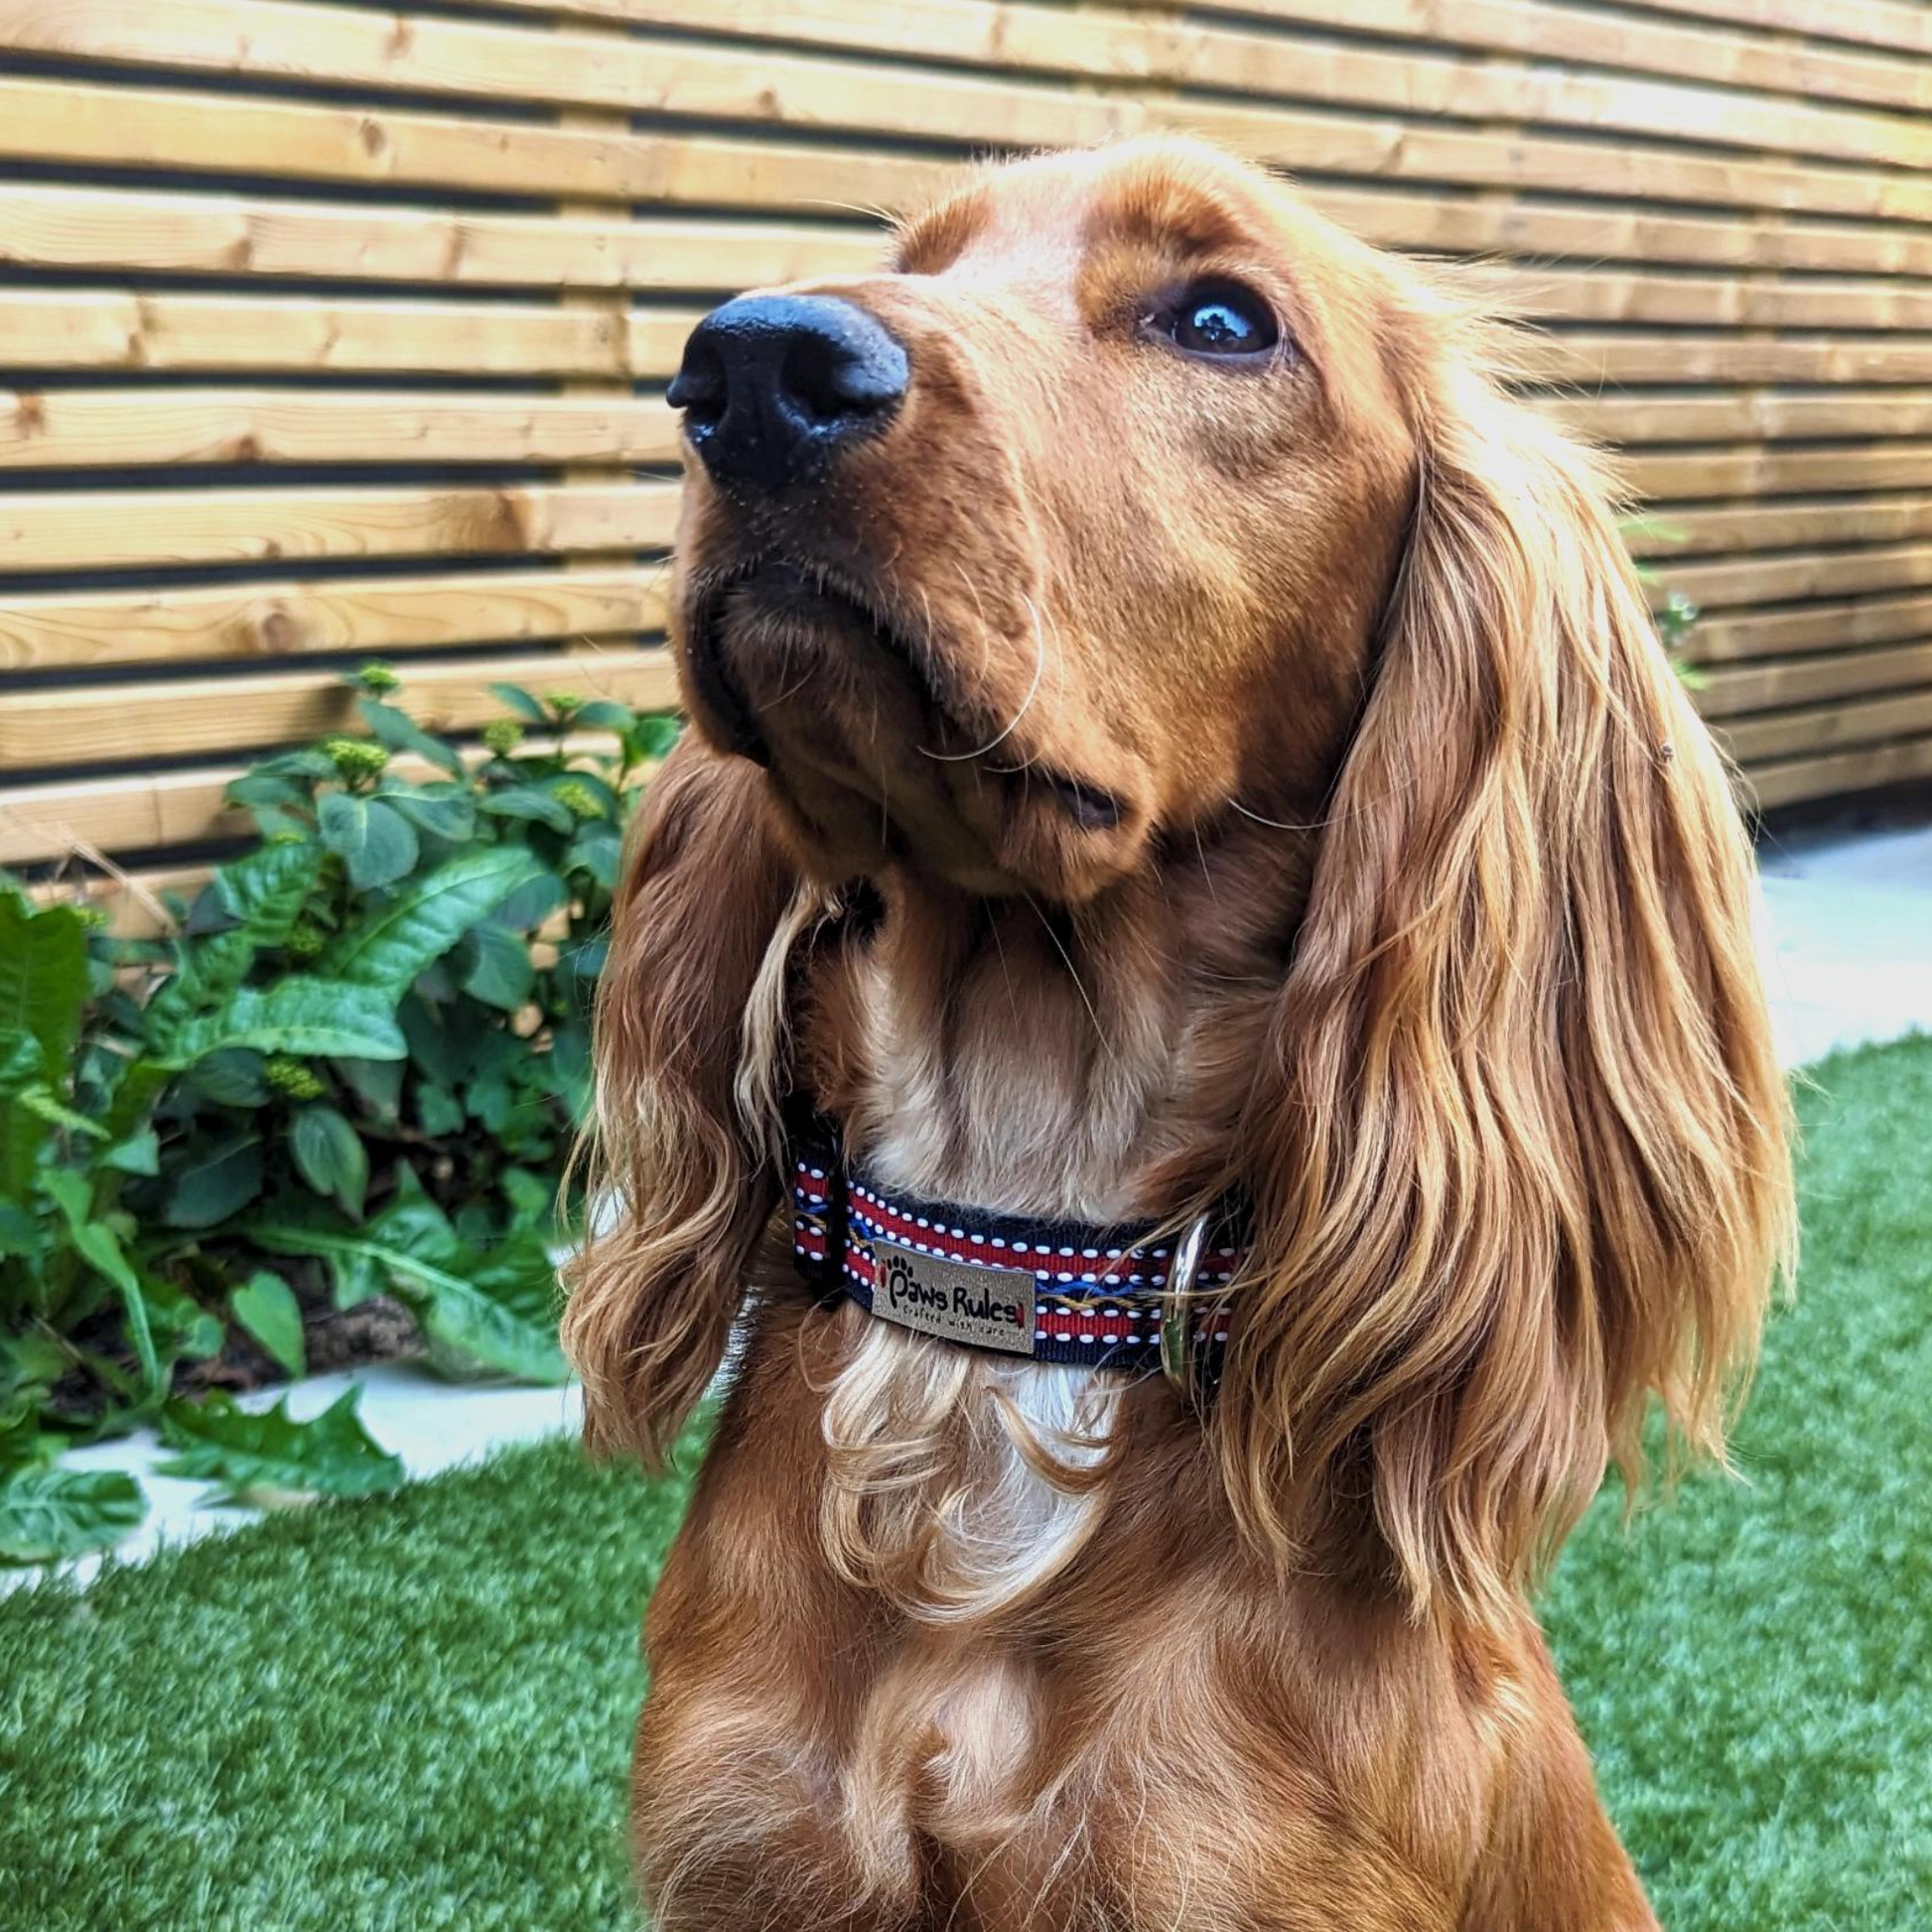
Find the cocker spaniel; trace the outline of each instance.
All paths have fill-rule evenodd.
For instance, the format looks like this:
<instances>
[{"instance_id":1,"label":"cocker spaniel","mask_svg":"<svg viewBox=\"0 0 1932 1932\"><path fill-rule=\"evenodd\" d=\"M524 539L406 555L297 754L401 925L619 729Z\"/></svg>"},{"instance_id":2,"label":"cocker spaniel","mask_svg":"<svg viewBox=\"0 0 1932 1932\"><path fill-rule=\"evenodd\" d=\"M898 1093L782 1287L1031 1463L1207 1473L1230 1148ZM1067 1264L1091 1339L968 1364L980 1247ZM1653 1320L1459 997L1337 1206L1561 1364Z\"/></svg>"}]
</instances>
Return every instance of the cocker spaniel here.
<instances>
[{"instance_id":1,"label":"cocker spaniel","mask_svg":"<svg viewBox=\"0 0 1932 1932\"><path fill-rule=\"evenodd\" d=\"M1652 1395L1683 1445L1714 1452L1790 1224L1785 1109L1748 931L1751 862L1723 764L1661 652L1592 459L1504 390L1508 338L1416 269L1343 235L1275 181L1198 144L1161 139L990 169L901 230L881 272L741 297L698 326L673 388L688 451L672 640L694 729L651 784L601 988L596 1177L614 1210L577 1265L566 1324L596 1446L661 1456L743 1335L713 1446L651 1606L633 1797L638 1863L658 1928L1579 1932L1656 1923L1605 1812L1528 1598L1536 1576L1614 1461L1635 1478Z\"/></svg>"}]
</instances>

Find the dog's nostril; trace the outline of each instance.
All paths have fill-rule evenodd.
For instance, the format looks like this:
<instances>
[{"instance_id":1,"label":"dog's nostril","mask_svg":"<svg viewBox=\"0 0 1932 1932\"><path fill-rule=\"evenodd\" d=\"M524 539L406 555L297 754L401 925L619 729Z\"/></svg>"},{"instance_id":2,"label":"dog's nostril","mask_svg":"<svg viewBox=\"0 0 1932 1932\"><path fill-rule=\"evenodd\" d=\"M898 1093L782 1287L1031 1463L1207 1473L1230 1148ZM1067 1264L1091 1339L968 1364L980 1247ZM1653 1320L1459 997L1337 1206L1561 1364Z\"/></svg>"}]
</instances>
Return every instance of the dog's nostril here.
<instances>
[{"instance_id":1,"label":"dog's nostril","mask_svg":"<svg viewBox=\"0 0 1932 1932\"><path fill-rule=\"evenodd\" d=\"M826 470L840 449L880 429L906 392L910 366L904 348L877 317L849 301L818 296L748 296L724 305L702 321L687 344L682 366L666 395L684 413L689 443L714 479L734 490L776 490Z\"/></svg>"},{"instance_id":2,"label":"dog's nostril","mask_svg":"<svg viewBox=\"0 0 1932 1932\"><path fill-rule=\"evenodd\" d=\"M724 415L729 399L729 382L722 358L701 348L689 354L668 387L665 397L671 407L685 412L688 421L701 427L715 425Z\"/></svg>"},{"instance_id":3,"label":"dog's nostril","mask_svg":"<svg viewBox=\"0 0 1932 1932\"><path fill-rule=\"evenodd\" d=\"M849 343L824 336L798 335L789 342L779 379L782 392L813 420L823 425L875 413L898 401L903 389L903 368L882 367L882 358L855 354Z\"/></svg>"}]
</instances>

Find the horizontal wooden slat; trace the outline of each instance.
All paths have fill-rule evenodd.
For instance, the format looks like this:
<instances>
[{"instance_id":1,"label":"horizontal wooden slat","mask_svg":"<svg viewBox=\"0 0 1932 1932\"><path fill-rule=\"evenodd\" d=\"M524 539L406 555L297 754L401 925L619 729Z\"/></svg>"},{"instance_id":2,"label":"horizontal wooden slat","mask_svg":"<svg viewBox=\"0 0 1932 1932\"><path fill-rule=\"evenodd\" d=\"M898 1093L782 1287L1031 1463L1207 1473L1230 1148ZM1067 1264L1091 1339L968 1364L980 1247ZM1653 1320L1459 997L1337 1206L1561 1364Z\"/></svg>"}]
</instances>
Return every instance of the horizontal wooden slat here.
<instances>
[{"instance_id":1,"label":"horizontal wooden slat","mask_svg":"<svg viewBox=\"0 0 1932 1932\"><path fill-rule=\"evenodd\" d=\"M1905 442L1872 446L1769 448L1643 455L1621 466L1629 484L1641 494L1660 501L1861 490L1897 490L1921 487L1932 474L1932 444Z\"/></svg>"},{"instance_id":2,"label":"horizontal wooden slat","mask_svg":"<svg viewBox=\"0 0 1932 1932\"><path fill-rule=\"evenodd\" d=\"M675 529L677 490L673 483L450 489L416 488L0 493L0 572L397 556L536 554L654 548L668 544Z\"/></svg>"},{"instance_id":3,"label":"horizontal wooden slat","mask_svg":"<svg viewBox=\"0 0 1932 1932\"><path fill-rule=\"evenodd\" d=\"M1932 682L1932 641L1895 648L1790 659L1763 665L1712 671L1697 692L1700 709L1709 717L1719 718L1776 707L1802 705Z\"/></svg>"},{"instance_id":4,"label":"horizontal wooden slat","mask_svg":"<svg viewBox=\"0 0 1932 1932\"><path fill-rule=\"evenodd\" d=\"M1760 808L1766 810L1932 776L1932 735L1916 739L1845 753L1759 764L1749 772L1750 785Z\"/></svg>"},{"instance_id":5,"label":"horizontal wooden slat","mask_svg":"<svg viewBox=\"0 0 1932 1932\"><path fill-rule=\"evenodd\" d=\"M85 388L0 393L0 470L166 465L331 463L380 464L663 463L676 456L675 418L657 399L604 399L172 387L135 389Z\"/></svg>"},{"instance_id":6,"label":"horizontal wooden slat","mask_svg":"<svg viewBox=\"0 0 1932 1932\"><path fill-rule=\"evenodd\" d=\"M879 260L881 240L868 229L646 217L629 221L496 214L15 183L0 193L0 259L33 267L95 270L111 267L153 273L481 285L733 291L753 285L865 269Z\"/></svg>"},{"instance_id":7,"label":"horizontal wooden slat","mask_svg":"<svg viewBox=\"0 0 1932 1932\"><path fill-rule=\"evenodd\" d=\"M8 290L0 300L0 367L182 372L440 372L483 375L630 374L631 334L622 315L561 311L524 305L266 298L65 288Z\"/></svg>"},{"instance_id":8,"label":"horizontal wooden slat","mask_svg":"<svg viewBox=\"0 0 1932 1932\"><path fill-rule=\"evenodd\" d=\"M1799 710L1778 712L1726 722L1718 729L1735 757L1742 763L1809 755L1844 746L1878 743L1932 730L1932 688L1906 694Z\"/></svg>"},{"instance_id":9,"label":"horizontal wooden slat","mask_svg":"<svg viewBox=\"0 0 1932 1932\"><path fill-rule=\"evenodd\" d=\"M483 642L620 634L659 629L664 621L662 566L543 571L267 583L138 592L92 589L0 600L0 668L11 671L226 657L273 658L307 653L449 648ZM0 701L1 711L18 701L11 693Z\"/></svg>"},{"instance_id":10,"label":"horizontal wooden slat","mask_svg":"<svg viewBox=\"0 0 1932 1932\"><path fill-rule=\"evenodd\" d=\"M1674 559L1828 544L1884 543L1932 537L1932 494L1835 498L1672 511L1665 517L1643 521L1627 532L1630 550L1669 571Z\"/></svg>"},{"instance_id":11,"label":"horizontal wooden slat","mask_svg":"<svg viewBox=\"0 0 1932 1932\"><path fill-rule=\"evenodd\" d=\"M1919 55L1932 55L1932 20L1922 5L1900 4L1898 0L1650 0L1650 4L1666 13L1756 28L1783 36L1818 36L1893 48Z\"/></svg>"},{"instance_id":12,"label":"horizontal wooden slat","mask_svg":"<svg viewBox=\"0 0 1932 1932\"><path fill-rule=\"evenodd\" d=\"M1530 358L1544 379L1592 386L1602 383L1911 383L1932 380L1932 337L1778 340L1732 335L1698 336L1672 331L1652 334L1546 334L1529 342Z\"/></svg>"},{"instance_id":13,"label":"horizontal wooden slat","mask_svg":"<svg viewBox=\"0 0 1932 1932\"><path fill-rule=\"evenodd\" d=\"M1782 35L1776 42L1629 13L1604 13L1566 5L1526 4L1524 0L1196 0L1201 12L1262 16L1290 27L1328 28L1616 69L1772 92L1860 102L1911 112L1932 105L1932 71L1896 58L1816 45ZM629 17L656 19L667 11L689 12L698 0L591 0L591 4L620 7ZM1845 0L1797 0L1809 23L1836 12ZM569 0L569 11L585 11L587 0Z\"/></svg>"},{"instance_id":14,"label":"horizontal wooden slat","mask_svg":"<svg viewBox=\"0 0 1932 1932\"><path fill-rule=\"evenodd\" d=\"M172 757L293 742L355 726L354 693L339 678L325 671L286 670L260 674L187 678L166 683L12 693L0 708L0 769L48 768L99 760L105 756ZM487 688L496 679L533 684L542 689L611 696L643 708L666 708L678 702L669 652L659 649L562 652L533 657L413 666L400 699L428 727L445 730L473 727L501 714L502 704Z\"/></svg>"},{"instance_id":15,"label":"horizontal wooden slat","mask_svg":"<svg viewBox=\"0 0 1932 1932\"><path fill-rule=\"evenodd\" d=\"M0 787L0 865L17 866L59 859L82 843L108 853L145 851L237 835L247 828L246 814L223 805L224 788L247 767L232 764L106 779L91 778L41 785Z\"/></svg>"},{"instance_id":16,"label":"horizontal wooden slat","mask_svg":"<svg viewBox=\"0 0 1932 1932\"><path fill-rule=\"evenodd\" d=\"M1801 600L1932 586L1932 545L1906 544L1785 556L1750 557L1736 561L1681 566L1664 574L1667 584L1706 608L1797 602Z\"/></svg>"},{"instance_id":17,"label":"horizontal wooden slat","mask_svg":"<svg viewBox=\"0 0 1932 1932\"><path fill-rule=\"evenodd\" d=\"M1089 142L1151 126L1193 125L1298 165L1376 175L1311 143L1292 110L1232 108L1215 99L1106 93L783 53L508 28L432 16L398 17L271 0L171 0L166 11L131 11L114 0L0 0L0 45L74 58L488 100L515 100L790 125L860 128L918 138L937 126L959 139L1019 147ZM1623 131L1668 142L1762 148L1900 170L1932 163L1932 130L1915 119L1584 72L1222 31L1185 35L1181 64L1150 58L1123 78L1215 86L1407 114ZM1598 148L1597 179L1581 192L1628 193L1634 167L1650 185L1638 192L1682 199L1926 219L1925 184L1851 170L1662 152L1645 159ZM1141 24L1120 14L1114 50L1094 55L1093 13L1011 7L990 57L1003 67L1025 66L1027 33L1047 35L1088 72L1119 73L1118 36ZM879 9L869 16L870 46L896 51L923 11ZM809 35L839 10L796 10L791 32ZM1517 141L1517 165L1533 161L1531 147ZM726 9L712 23L729 30L735 15ZM1299 141L1313 150L1305 156L1282 151Z\"/></svg>"},{"instance_id":18,"label":"horizontal wooden slat","mask_svg":"<svg viewBox=\"0 0 1932 1932\"><path fill-rule=\"evenodd\" d=\"M1896 280L1845 281L1804 280L1774 281L1696 275L1575 269L1505 267L1476 272L1469 279L1495 290L1503 305L1516 315L1592 323L1806 330L1932 330L1932 287Z\"/></svg>"},{"instance_id":19,"label":"horizontal wooden slat","mask_svg":"<svg viewBox=\"0 0 1932 1932\"><path fill-rule=\"evenodd\" d=\"M31 896L41 903L78 901L91 905L106 916L109 930L121 938L153 937L176 929L165 902L169 895L189 901L207 881L210 869L205 864L162 866L104 876L78 864L58 878L33 886Z\"/></svg>"},{"instance_id":20,"label":"horizontal wooden slat","mask_svg":"<svg viewBox=\"0 0 1932 1932\"><path fill-rule=\"evenodd\" d=\"M1804 606L1788 611L1715 615L1700 621L1692 630L1687 650L1693 661L1703 664L1737 661L1792 652L1853 648L1872 644L1932 635L1932 596L1915 595Z\"/></svg>"},{"instance_id":21,"label":"horizontal wooden slat","mask_svg":"<svg viewBox=\"0 0 1932 1932\"><path fill-rule=\"evenodd\" d=\"M225 803L226 787L249 768L243 764L221 763L110 778L82 777L38 784L0 786L0 867L57 861L85 847L107 853L133 853L238 837L247 830L248 814ZM581 755L608 755L617 749L617 739L607 734L576 734L564 740L538 733L524 739L521 749L532 752L562 748ZM392 759L388 771L413 782L445 775L426 761L405 754ZM472 745L461 750L465 762L475 767L489 754Z\"/></svg>"},{"instance_id":22,"label":"horizontal wooden slat","mask_svg":"<svg viewBox=\"0 0 1932 1932\"><path fill-rule=\"evenodd\" d=\"M1307 185L1310 198L1325 214L1365 239L1400 249L1478 255L1578 256L1595 263L1608 260L1922 276L1932 273L1932 236L1912 228L1790 220L1781 214L1732 213L1711 217L1664 211L1648 206L1567 206L1494 200L1464 195L1334 187L1311 179Z\"/></svg>"},{"instance_id":23,"label":"horizontal wooden slat","mask_svg":"<svg viewBox=\"0 0 1932 1932\"><path fill-rule=\"evenodd\" d=\"M1922 167L1932 161L1932 134L1910 117L1560 68L1212 28L1177 29L1159 15L932 0L912 9L818 0L812 7L747 7L738 1L700 17L706 32L780 33L785 39L912 57L929 57L952 28L952 52L983 67L1218 88L1480 120L1505 118L1641 134L1688 142L1774 149L1882 166ZM874 69L768 52L516 28L425 15L395 17L275 0L170 0L166 8L131 10L115 0L0 0L0 46L69 58L279 77L329 85L633 110L661 104L733 118L757 118L794 70L817 81L813 118L902 128L890 90L911 91L906 80ZM986 84L927 72L915 89L931 120L959 126L962 88Z\"/></svg>"},{"instance_id":24,"label":"horizontal wooden slat","mask_svg":"<svg viewBox=\"0 0 1932 1932\"><path fill-rule=\"evenodd\" d=\"M270 175L295 181L436 188L595 202L715 205L792 209L851 206L903 207L933 191L956 163L871 151L855 144L837 151L796 142L549 127L529 120L405 111L371 105L340 106L124 83L105 85L0 76L0 160Z\"/></svg>"},{"instance_id":25,"label":"horizontal wooden slat","mask_svg":"<svg viewBox=\"0 0 1932 1932\"><path fill-rule=\"evenodd\" d=\"M1812 393L1765 390L1645 393L1625 391L1592 398L1558 398L1551 407L1573 429L1601 440L1624 444L1713 443L1742 440L1802 441L1932 436L1932 390L1836 388Z\"/></svg>"}]
</instances>

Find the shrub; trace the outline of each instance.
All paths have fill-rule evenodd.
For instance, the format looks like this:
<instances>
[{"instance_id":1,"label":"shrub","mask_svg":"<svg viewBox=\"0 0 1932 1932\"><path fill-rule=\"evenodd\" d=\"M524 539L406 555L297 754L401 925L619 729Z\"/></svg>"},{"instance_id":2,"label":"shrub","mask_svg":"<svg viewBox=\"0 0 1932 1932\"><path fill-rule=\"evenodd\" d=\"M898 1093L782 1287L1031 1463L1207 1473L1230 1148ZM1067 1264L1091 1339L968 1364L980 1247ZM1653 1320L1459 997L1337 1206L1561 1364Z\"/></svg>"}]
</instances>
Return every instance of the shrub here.
<instances>
[{"instance_id":1,"label":"shrub","mask_svg":"<svg viewBox=\"0 0 1932 1932\"><path fill-rule=\"evenodd\" d=\"M675 737L675 721L614 704L493 687L506 709L468 758L392 702L395 673L372 665L355 679L366 737L341 737L257 763L228 793L253 818L258 840L216 873L164 940L117 941L84 905L35 906L0 880L0 1559L38 1560L110 1541L140 1517L141 1498L127 1479L60 1469L61 1448L154 1420L187 1457L184 1469L246 1490L271 1466L280 1485L354 1491L395 1474L348 1412L273 1428L221 1401L189 1402L197 1372L239 1332L291 1374L305 1365L305 1314L394 1296L418 1323L432 1365L447 1373L560 1381L551 1256L565 1153L589 1091L589 1015L634 780Z\"/></svg>"}]
</instances>

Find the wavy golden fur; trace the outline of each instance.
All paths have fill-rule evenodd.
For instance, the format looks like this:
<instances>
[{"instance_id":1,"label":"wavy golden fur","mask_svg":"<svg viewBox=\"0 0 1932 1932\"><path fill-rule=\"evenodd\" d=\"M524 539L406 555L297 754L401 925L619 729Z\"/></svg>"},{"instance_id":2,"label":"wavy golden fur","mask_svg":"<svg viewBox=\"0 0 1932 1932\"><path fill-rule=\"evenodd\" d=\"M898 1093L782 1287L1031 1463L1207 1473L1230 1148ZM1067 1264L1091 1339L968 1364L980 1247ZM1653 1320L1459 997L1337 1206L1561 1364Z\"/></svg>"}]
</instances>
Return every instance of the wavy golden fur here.
<instances>
[{"instance_id":1,"label":"wavy golden fur","mask_svg":"<svg viewBox=\"0 0 1932 1932\"><path fill-rule=\"evenodd\" d=\"M1785 1106L1749 940L1750 858L1723 765L1655 640L1594 461L1505 392L1509 340L1414 270L1338 234L1280 186L1196 144L1161 141L992 170L905 230L884 272L825 286L904 344L912 376L893 418L808 491L753 497L689 467L675 636L696 729L652 785L600 997L597 1178L610 1210L577 1266L565 1336L587 1384L592 1443L661 1456L743 1328L744 1349L697 1496L653 1603L635 1794L640 1870L660 1927L1366 1928L1538 1932L1654 1924L1601 1807L1525 1593L1614 1458L1634 1481L1651 1398L1690 1448L1717 1454L1790 1224ZM835 1112L881 1180L926 1196L1087 1220L1185 1215L1231 1191L1252 1202L1253 1255L1227 1298L1232 1340L1218 1397L1198 1416L1162 1384L979 1355L807 1300L789 1280L777 1206L779 1107L803 1090ZM1194 288L1243 290L1282 321L1281 346L1236 368L1176 349L1162 316Z\"/></svg>"}]
</instances>

